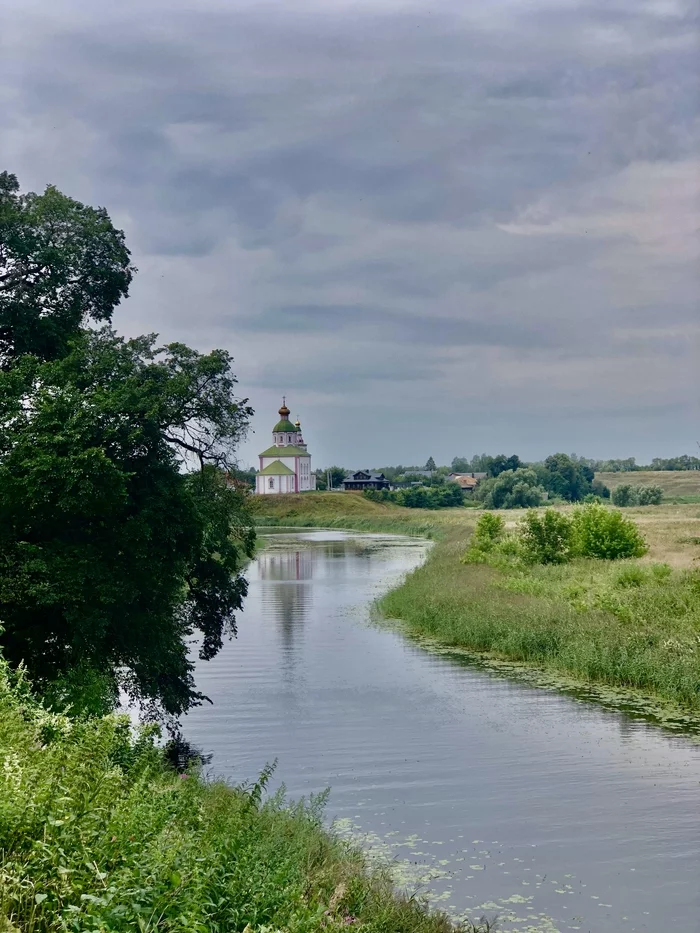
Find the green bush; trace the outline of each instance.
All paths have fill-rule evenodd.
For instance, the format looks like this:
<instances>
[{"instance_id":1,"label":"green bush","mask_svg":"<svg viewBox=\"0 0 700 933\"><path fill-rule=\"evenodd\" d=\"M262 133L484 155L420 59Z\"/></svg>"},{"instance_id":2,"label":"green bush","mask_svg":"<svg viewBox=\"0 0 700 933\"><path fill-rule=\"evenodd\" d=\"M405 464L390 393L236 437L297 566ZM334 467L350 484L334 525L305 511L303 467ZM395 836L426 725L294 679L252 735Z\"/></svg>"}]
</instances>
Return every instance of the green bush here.
<instances>
[{"instance_id":1,"label":"green bush","mask_svg":"<svg viewBox=\"0 0 700 933\"><path fill-rule=\"evenodd\" d=\"M572 519L573 543L572 553L580 556L612 560L626 558L639 557L646 553L648 548L644 539L634 522L623 517L621 513L597 504L586 504L576 510Z\"/></svg>"},{"instance_id":2,"label":"green bush","mask_svg":"<svg viewBox=\"0 0 700 933\"><path fill-rule=\"evenodd\" d=\"M661 503L663 499L663 489L658 485L643 485L621 484L612 492L612 500L613 504L619 507L624 507L653 505L657 505Z\"/></svg>"},{"instance_id":3,"label":"green bush","mask_svg":"<svg viewBox=\"0 0 700 933\"><path fill-rule=\"evenodd\" d=\"M477 521L474 532L470 540L468 548L462 558L462 563L474 563L483 562L488 554L492 553L497 546L504 541L505 523L502 517L491 512L484 512Z\"/></svg>"},{"instance_id":4,"label":"green bush","mask_svg":"<svg viewBox=\"0 0 700 933\"><path fill-rule=\"evenodd\" d=\"M630 484L620 484L612 491L612 500L613 504L619 507L627 507L635 504L634 499L634 487Z\"/></svg>"},{"instance_id":5,"label":"green bush","mask_svg":"<svg viewBox=\"0 0 700 933\"><path fill-rule=\"evenodd\" d=\"M467 550L461 559L465 563L488 563L499 567L504 561L510 565L535 564L557 564L566 562L575 557L581 557L611 560L639 557L646 553L647 546L637 526L619 512L606 507L599 502L580 505L571 516L549 507L541 512L531 509L524 516L515 533L506 534L504 520L490 512L484 512L478 521ZM620 585L635 585L636 571L630 570L627 582Z\"/></svg>"},{"instance_id":6,"label":"green bush","mask_svg":"<svg viewBox=\"0 0 700 933\"><path fill-rule=\"evenodd\" d=\"M572 553L573 523L568 516L549 507L542 512L529 510L522 520L519 530L522 557L528 562L541 564L562 563L570 559Z\"/></svg>"},{"instance_id":7,"label":"green bush","mask_svg":"<svg viewBox=\"0 0 700 933\"><path fill-rule=\"evenodd\" d=\"M661 486L657 485L640 485L636 487L637 493L638 503L640 506L661 504L663 497L663 490Z\"/></svg>"}]
</instances>

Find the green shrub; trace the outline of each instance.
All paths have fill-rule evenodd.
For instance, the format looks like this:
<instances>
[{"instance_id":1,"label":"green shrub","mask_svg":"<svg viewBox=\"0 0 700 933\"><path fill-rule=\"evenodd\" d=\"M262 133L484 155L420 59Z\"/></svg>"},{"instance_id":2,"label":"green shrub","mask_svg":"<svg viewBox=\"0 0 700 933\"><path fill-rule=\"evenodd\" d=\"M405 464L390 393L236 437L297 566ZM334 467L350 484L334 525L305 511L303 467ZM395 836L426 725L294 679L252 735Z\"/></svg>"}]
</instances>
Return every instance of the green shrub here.
<instances>
[{"instance_id":1,"label":"green shrub","mask_svg":"<svg viewBox=\"0 0 700 933\"><path fill-rule=\"evenodd\" d=\"M596 504L586 504L576 510L572 519L573 541L572 552L580 556L611 560L624 558L641 557L648 549L644 539L634 522L623 517L621 513Z\"/></svg>"},{"instance_id":2,"label":"green shrub","mask_svg":"<svg viewBox=\"0 0 700 933\"><path fill-rule=\"evenodd\" d=\"M519 530L522 556L530 563L563 563L571 558L573 527L572 520L566 515L549 507L541 513L530 509L522 520Z\"/></svg>"},{"instance_id":3,"label":"green shrub","mask_svg":"<svg viewBox=\"0 0 700 933\"><path fill-rule=\"evenodd\" d=\"M488 554L494 551L497 545L504 540L505 523L502 517L491 512L484 512L477 521L474 532L470 540L468 548L462 558L462 563L474 563L483 562Z\"/></svg>"},{"instance_id":4,"label":"green shrub","mask_svg":"<svg viewBox=\"0 0 700 933\"><path fill-rule=\"evenodd\" d=\"M627 507L637 503L635 503L634 487L630 484L620 484L612 491L612 500L613 504L619 507Z\"/></svg>"},{"instance_id":5,"label":"green shrub","mask_svg":"<svg viewBox=\"0 0 700 933\"><path fill-rule=\"evenodd\" d=\"M663 490L661 486L657 485L640 485L636 487L637 489L637 497L639 506L650 505L656 505L661 504L663 497Z\"/></svg>"},{"instance_id":6,"label":"green shrub","mask_svg":"<svg viewBox=\"0 0 700 933\"><path fill-rule=\"evenodd\" d=\"M623 507L654 505L660 504L663 499L663 490L661 486L657 485L641 485L621 484L612 492L612 501L616 506Z\"/></svg>"}]
</instances>

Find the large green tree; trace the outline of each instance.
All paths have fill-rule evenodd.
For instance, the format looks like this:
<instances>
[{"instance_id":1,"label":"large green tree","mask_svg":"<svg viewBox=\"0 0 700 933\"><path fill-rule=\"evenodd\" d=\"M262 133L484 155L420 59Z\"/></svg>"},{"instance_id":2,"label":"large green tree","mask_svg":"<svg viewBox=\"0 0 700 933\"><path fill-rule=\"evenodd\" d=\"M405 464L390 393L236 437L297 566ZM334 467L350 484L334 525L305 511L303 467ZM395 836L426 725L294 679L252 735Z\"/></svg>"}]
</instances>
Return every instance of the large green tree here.
<instances>
[{"instance_id":1,"label":"large green tree","mask_svg":"<svg viewBox=\"0 0 700 933\"><path fill-rule=\"evenodd\" d=\"M569 501L580 501L587 495L597 491L593 489L594 472L591 467L586 464L573 460L569 455L562 453L557 453L547 457L540 472L540 478L545 488L552 494L560 497Z\"/></svg>"},{"instance_id":2,"label":"large green tree","mask_svg":"<svg viewBox=\"0 0 700 933\"><path fill-rule=\"evenodd\" d=\"M50 185L41 196L34 193L21 194L16 176L4 171L0 175L0 366L7 368L11 361L28 352L43 359L55 359L67 353L69 341L86 321L109 322L117 303L127 295L133 272L123 233L114 228L106 211L87 206L66 196Z\"/></svg>"},{"instance_id":3,"label":"large green tree","mask_svg":"<svg viewBox=\"0 0 700 933\"><path fill-rule=\"evenodd\" d=\"M192 642L196 641L201 658L211 658L235 629L235 615L247 590L241 568L252 552L253 532L242 486L228 478L252 411L238 396L229 354L219 349L204 355L178 343L158 347L155 335L125 341L108 327L96 331L88 322L109 320L118 301L126 295L132 272L122 233L114 229L106 212L83 206L50 187L43 196L21 195L14 175L0 174L0 650L13 665L26 664L37 687L62 699L86 699L93 684L100 699L114 699L121 688L152 710L177 715L202 699L193 681Z\"/></svg>"},{"instance_id":4,"label":"large green tree","mask_svg":"<svg viewBox=\"0 0 700 933\"><path fill-rule=\"evenodd\" d=\"M187 642L197 634L201 658L214 656L225 634L235 632L235 616L247 588L239 570L252 549L253 533L245 509L245 494L227 481L224 468L247 424L251 409L235 398L229 355L219 350L204 356L177 344L157 348L153 336L126 341L109 331L83 333L63 360L43 363L28 355L0 377L0 604L2 652L13 665L23 661L40 687L86 670L106 676L115 691L120 686L141 702L159 705L169 713L181 713L200 698L193 682ZM182 469L193 458L197 470Z\"/></svg>"},{"instance_id":5,"label":"large green tree","mask_svg":"<svg viewBox=\"0 0 700 933\"><path fill-rule=\"evenodd\" d=\"M489 478L481 482L475 491L474 498L484 503L484 507L491 509L533 507L543 503L545 490L538 484L538 478L536 472L529 468L519 468L515 470L504 470L494 477Z\"/></svg>"}]
</instances>

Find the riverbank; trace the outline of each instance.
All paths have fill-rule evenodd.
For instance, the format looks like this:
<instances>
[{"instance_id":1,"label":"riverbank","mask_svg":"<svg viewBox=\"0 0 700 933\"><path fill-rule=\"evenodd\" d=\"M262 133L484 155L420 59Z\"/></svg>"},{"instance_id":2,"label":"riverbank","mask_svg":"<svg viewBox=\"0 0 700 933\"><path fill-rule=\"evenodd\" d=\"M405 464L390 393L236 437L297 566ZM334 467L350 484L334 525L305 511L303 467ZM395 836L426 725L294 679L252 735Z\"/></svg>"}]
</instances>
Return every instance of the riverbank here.
<instances>
[{"instance_id":1,"label":"riverbank","mask_svg":"<svg viewBox=\"0 0 700 933\"><path fill-rule=\"evenodd\" d=\"M459 563L464 550L464 536L453 529L437 542L425 563L378 603L383 616L401 620L409 631L449 647L462 648L494 658L524 664L565 679L561 686L571 687L573 681L586 686L605 687L637 694L640 708L659 720L700 726L700 575L694 571L649 561L608 561L578 560L564 565L500 568Z\"/></svg>"},{"instance_id":2,"label":"riverbank","mask_svg":"<svg viewBox=\"0 0 700 933\"><path fill-rule=\"evenodd\" d=\"M564 565L528 567L494 567L460 563L478 513L466 508L431 512L369 502L361 497L337 492L257 501L258 515L265 523L427 534L436 541L425 563L378 603L382 615L401 621L407 631L446 647L469 651L491 660L513 662L578 685L624 692L637 698L640 706L660 720L700 726L700 573L697 568L700 561L700 508L688 504L628 509L624 513L636 521L650 544L649 554L641 560L609 562L580 559ZM510 526L519 521L522 511L503 512Z\"/></svg>"},{"instance_id":3,"label":"riverbank","mask_svg":"<svg viewBox=\"0 0 700 933\"><path fill-rule=\"evenodd\" d=\"M432 538L438 528L433 514L424 510L413 510L392 504L370 501L360 494L339 492L315 492L281 496L256 496L251 498L251 510L256 525L263 527L311 527L340 528L362 531L413 534ZM465 510L448 510L462 514Z\"/></svg>"},{"instance_id":4,"label":"riverbank","mask_svg":"<svg viewBox=\"0 0 700 933\"><path fill-rule=\"evenodd\" d=\"M48 713L21 691L11 687L0 659L0 930L7 933L138 930L142 933L245 930L252 933L332 931L349 927L380 933L449 933L455 928L443 913L429 912L418 901L395 893L388 875L368 867L362 854L322 828L322 800L289 805L277 798L263 802L265 780L246 789L203 780L200 772L169 767L150 737L133 738L126 718L111 716L82 721Z\"/></svg>"}]
</instances>

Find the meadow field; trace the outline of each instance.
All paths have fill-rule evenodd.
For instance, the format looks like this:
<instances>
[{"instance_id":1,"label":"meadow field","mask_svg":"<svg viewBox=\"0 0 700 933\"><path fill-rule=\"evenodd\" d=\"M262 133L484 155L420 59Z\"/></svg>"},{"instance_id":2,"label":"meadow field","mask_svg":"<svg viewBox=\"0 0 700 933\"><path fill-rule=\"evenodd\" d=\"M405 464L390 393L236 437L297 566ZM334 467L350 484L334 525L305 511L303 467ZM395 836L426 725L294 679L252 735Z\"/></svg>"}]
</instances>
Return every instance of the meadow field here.
<instances>
[{"instance_id":1,"label":"meadow field","mask_svg":"<svg viewBox=\"0 0 700 933\"><path fill-rule=\"evenodd\" d=\"M626 483L633 485L657 485L661 487L664 493L664 498L670 500L695 501L700 502L700 471L639 471L637 472L601 472L596 474L596 479L600 480L613 491L619 485Z\"/></svg>"},{"instance_id":2,"label":"meadow field","mask_svg":"<svg viewBox=\"0 0 700 933\"><path fill-rule=\"evenodd\" d=\"M367 501L357 494L333 492L257 498L255 506L261 524L332 527L429 535L436 541L425 563L378 603L383 616L401 621L407 631L449 647L464 649L486 657L528 665L587 685L628 690L677 714L700 718L700 504L673 504L625 509L625 515L637 523L650 548L643 558L620 561L577 559L564 565L495 567L460 562L480 512L474 509L416 510ZM521 510L501 512L509 528L515 527L525 512Z\"/></svg>"}]
</instances>

